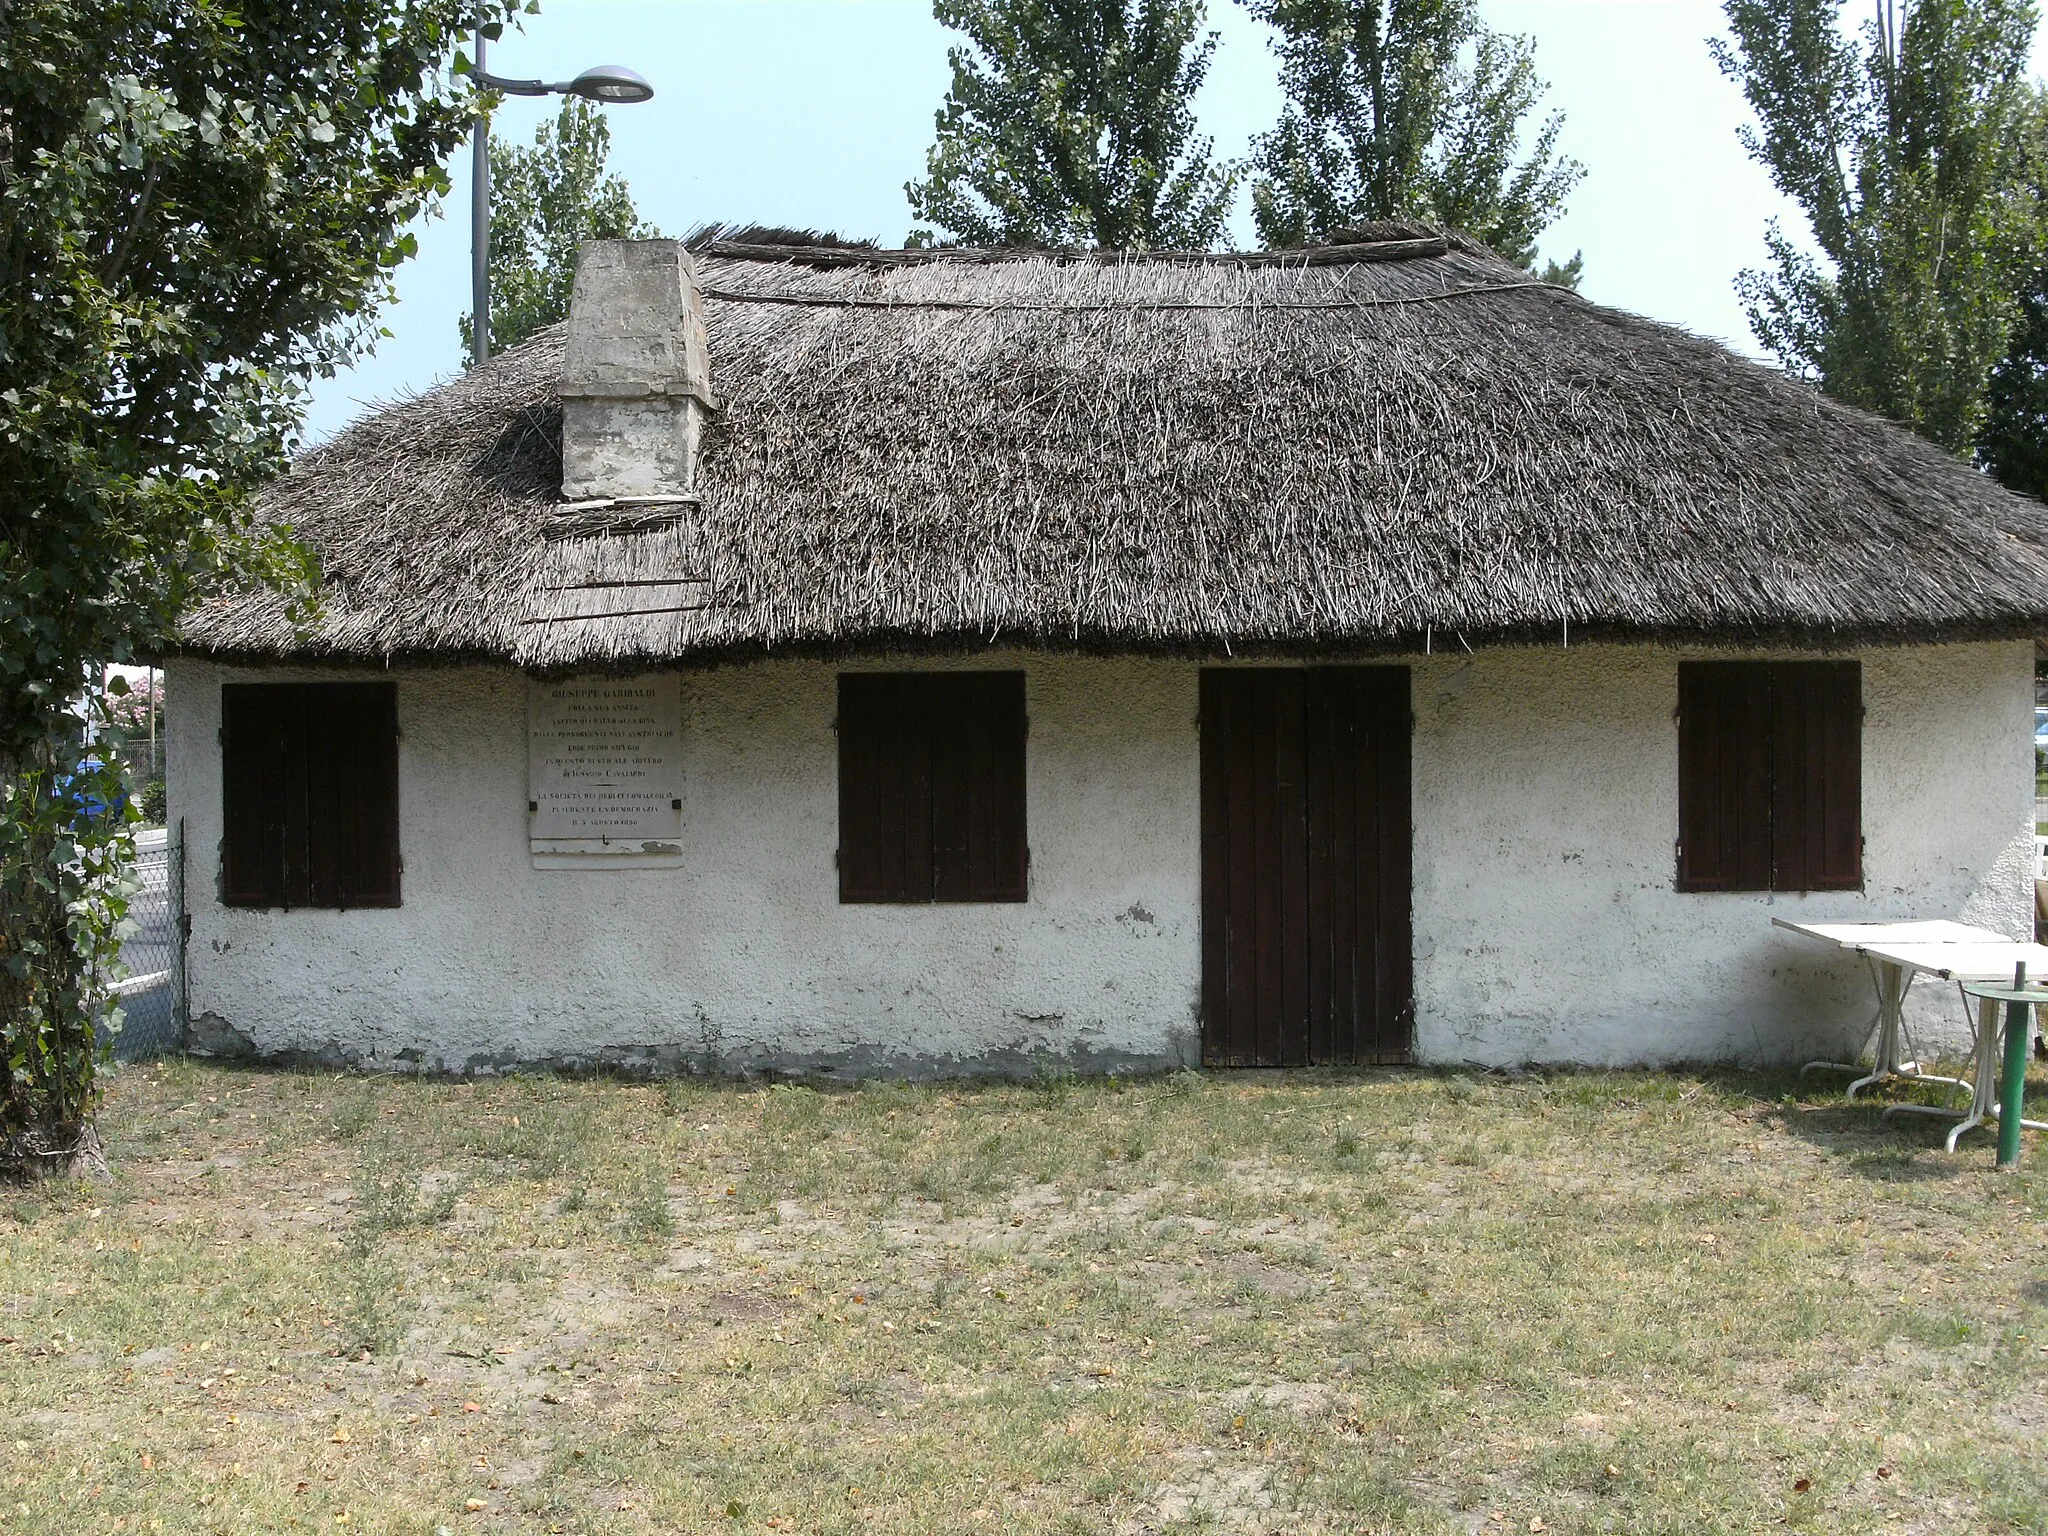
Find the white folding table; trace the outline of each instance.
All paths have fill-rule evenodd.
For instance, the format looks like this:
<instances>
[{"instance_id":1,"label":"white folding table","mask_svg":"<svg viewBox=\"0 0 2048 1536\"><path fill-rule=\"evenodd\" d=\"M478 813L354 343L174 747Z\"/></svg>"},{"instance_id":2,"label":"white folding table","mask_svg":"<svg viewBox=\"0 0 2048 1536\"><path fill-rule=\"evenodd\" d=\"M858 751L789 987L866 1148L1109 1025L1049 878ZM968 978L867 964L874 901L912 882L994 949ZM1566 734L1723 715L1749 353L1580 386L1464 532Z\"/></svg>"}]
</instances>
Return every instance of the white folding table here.
<instances>
[{"instance_id":1,"label":"white folding table","mask_svg":"<svg viewBox=\"0 0 2048 1536\"><path fill-rule=\"evenodd\" d=\"M1868 957L1875 967L1878 996L1877 1031L1873 1070L1850 1085L1845 1096L1852 1098L1863 1089L1888 1078L1935 1082L1966 1088L1972 1086L1962 1080L1923 1072L1917 1062L1904 1059L1903 1002L1915 974L1921 969L1934 969L1879 956L1879 946L1906 945L1922 951L1964 946L2011 945L2003 934L1947 920L1933 920L1863 923L1802 923L1774 916L1773 925ZM1816 1061L1804 1064L1802 1072L1823 1069L1862 1072L1857 1064ZM2002 974L2009 980L2012 971L2009 963Z\"/></svg>"},{"instance_id":2,"label":"white folding table","mask_svg":"<svg viewBox=\"0 0 2048 1536\"><path fill-rule=\"evenodd\" d=\"M2012 981L2016 967L2025 964L2029 978L2048 979L2048 946L2000 940L1989 942L1927 943L1870 943L1861 947L1881 967L1898 967L1904 972L1927 972L1958 983ZM1884 1114L1913 1113L1958 1119L1946 1139L1947 1150L1953 1151L1962 1133L1999 1117L1998 1083L2001 1061L2000 1009L1995 999L1981 998L1974 1016L1973 1069L1968 1108L1960 1110L1917 1104L1899 1104L1888 1107ZM2048 1131L2048 1123L2021 1120L2023 1127ZM2028 1012L2028 1029L2032 1031L2038 1012ZM1921 1080L1954 1081L1922 1075Z\"/></svg>"}]
</instances>

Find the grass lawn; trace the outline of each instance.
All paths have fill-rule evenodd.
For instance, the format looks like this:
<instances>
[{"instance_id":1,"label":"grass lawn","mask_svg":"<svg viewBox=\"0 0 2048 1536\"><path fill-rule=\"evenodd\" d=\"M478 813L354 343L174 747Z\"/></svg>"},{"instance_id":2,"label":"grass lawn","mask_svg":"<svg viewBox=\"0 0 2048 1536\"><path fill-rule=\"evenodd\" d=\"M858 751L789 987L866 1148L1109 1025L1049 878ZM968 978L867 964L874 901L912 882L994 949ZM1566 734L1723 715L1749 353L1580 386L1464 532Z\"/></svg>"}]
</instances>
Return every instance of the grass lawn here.
<instances>
[{"instance_id":1,"label":"grass lawn","mask_svg":"<svg viewBox=\"0 0 2048 1536\"><path fill-rule=\"evenodd\" d=\"M37 1532L1356 1532L2048 1531L2048 1146L2031 1137L2025 1172L1995 1175L1986 1136L1946 1157L1934 1122L1898 1123L1787 1079L1608 1073L1519 1078L1322 1073L844 1090L519 1079L462 1084L169 1065L120 1071L103 1121L116 1162L112 1182L0 1194L0 1533Z\"/></svg>"}]
</instances>

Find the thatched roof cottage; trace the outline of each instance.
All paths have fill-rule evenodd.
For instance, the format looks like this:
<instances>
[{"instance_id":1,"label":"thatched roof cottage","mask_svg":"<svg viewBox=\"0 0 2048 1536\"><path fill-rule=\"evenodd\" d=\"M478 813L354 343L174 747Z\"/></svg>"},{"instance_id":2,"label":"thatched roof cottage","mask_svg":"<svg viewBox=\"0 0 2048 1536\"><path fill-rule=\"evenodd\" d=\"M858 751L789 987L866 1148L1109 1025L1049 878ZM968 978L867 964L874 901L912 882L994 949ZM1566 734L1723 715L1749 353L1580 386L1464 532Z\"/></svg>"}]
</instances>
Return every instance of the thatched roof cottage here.
<instances>
[{"instance_id":1,"label":"thatched roof cottage","mask_svg":"<svg viewBox=\"0 0 2048 1536\"><path fill-rule=\"evenodd\" d=\"M2022 935L2029 924L2031 640L2048 626L2048 513L1910 434L1692 336L1541 284L1484 250L1431 229L1377 227L1323 250L1214 256L881 250L741 235L589 247L568 324L307 454L262 502L320 556L323 604L303 628L273 595L227 596L192 613L170 664L173 812L188 828L192 1007L201 1043L459 1067L560 1060L856 1072L1334 1062L1782 1058L1851 1046L1870 1017L1866 979L1827 952L1773 935L1769 917L1953 916Z\"/></svg>"}]
</instances>

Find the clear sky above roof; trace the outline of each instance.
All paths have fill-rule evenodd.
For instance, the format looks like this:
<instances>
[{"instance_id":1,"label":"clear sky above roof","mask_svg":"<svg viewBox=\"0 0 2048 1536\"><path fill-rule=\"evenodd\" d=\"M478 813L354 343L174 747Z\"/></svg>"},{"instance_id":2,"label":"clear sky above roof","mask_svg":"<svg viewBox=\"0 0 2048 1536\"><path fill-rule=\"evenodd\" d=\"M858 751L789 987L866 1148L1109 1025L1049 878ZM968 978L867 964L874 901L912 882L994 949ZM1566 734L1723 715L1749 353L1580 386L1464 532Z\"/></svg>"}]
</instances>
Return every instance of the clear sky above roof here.
<instances>
[{"instance_id":1,"label":"clear sky above roof","mask_svg":"<svg viewBox=\"0 0 2048 1536\"><path fill-rule=\"evenodd\" d=\"M929 0L545 0L545 10L489 53L493 73L560 80L596 63L627 64L656 86L651 104L611 108L612 167L629 181L642 215L671 235L711 219L825 229L899 245L910 223L902 184L922 174L936 111L949 79L945 53L955 36L931 20ZM1801 224L1735 139L1748 113L1737 89L1718 74L1704 40L1724 30L1713 0L1482 0L1482 12L1496 29L1532 35L1551 104L1566 115L1559 145L1588 168L1567 215L1544 237L1544 254L1562 259L1583 250L1586 296L1755 350L1731 286L1737 271L1762 261L1764 225L1774 213ZM390 334L371 359L313 389L308 438L323 439L378 403L420 391L461 370L457 319L468 307L468 150L451 167L456 185L443 216L422 221L419 255L399 273L399 301L382 316ZM1210 23L1223 37L1198 106L1202 127L1231 158L1275 118L1281 101L1263 31L1231 0L1209 0ZM498 113L498 132L524 139L560 102L512 99ZM1240 243L1253 244L1248 197L1242 197L1233 230Z\"/></svg>"}]
</instances>

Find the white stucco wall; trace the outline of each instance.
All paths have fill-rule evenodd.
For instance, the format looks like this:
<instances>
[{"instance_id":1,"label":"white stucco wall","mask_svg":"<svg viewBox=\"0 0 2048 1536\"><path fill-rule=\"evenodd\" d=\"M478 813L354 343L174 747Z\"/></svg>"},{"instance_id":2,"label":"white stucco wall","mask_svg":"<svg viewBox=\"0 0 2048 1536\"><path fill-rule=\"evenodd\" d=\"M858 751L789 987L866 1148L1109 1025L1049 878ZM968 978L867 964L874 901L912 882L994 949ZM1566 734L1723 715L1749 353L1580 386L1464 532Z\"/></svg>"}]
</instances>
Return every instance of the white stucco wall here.
<instances>
[{"instance_id":1,"label":"white stucco wall","mask_svg":"<svg viewBox=\"0 0 2048 1536\"><path fill-rule=\"evenodd\" d=\"M209 1040L245 1039L254 1050L466 1069L545 1059L858 1072L1018 1069L1045 1058L1093 1068L1163 1067L1199 1057L1199 776L1196 664L990 653L959 664L1027 670L1032 899L1023 905L841 906L836 899L836 666L789 660L683 676L684 856L682 869L535 870L527 849L526 681L505 669L398 670L404 906L396 910L255 912L218 905L220 681L385 674L226 669L186 660L167 668L171 814L185 819L190 856L192 1009ZM1677 650L1597 647L1414 657L1417 1053L1422 1060L1615 1062L1787 1058L1852 1049L1870 1016L1870 986L1857 961L1770 927L1774 913L1817 919L1952 916L2023 936L2031 915L2031 646L2005 643L1864 652L1866 891L1792 896L1675 892ZM1960 1015L1924 986L1913 1017L1928 1030Z\"/></svg>"},{"instance_id":2,"label":"white stucco wall","mask_svg":"<svg viewBox=\"0 0 2048 1536\"><path fill-rule=\"evenodd\" d=\"M1028 662L1030 901L1019 905L841 906L837 897L836 667L787 662L685 675L682 688L683 869L535 870L527 843L526 681L508 669L398 671L403 907L394 910L273 912L218 906L218 668L188 663L170 667L174 816L186 817L194 922L189 967L193 1015L214 1014L263 1049L391 1058L407 1051L449 1068L526 1059L597 1058L604 1048L675 1064L875 1071L1022 1068L1046 1052L1088 1068L1153 1067L1195 1060L1198 922L1193 836L1198 814L1194 672L1131 661L1036 660ZM238 680L333 673L242 672Z\"/></svg>"},{"instance_id":3,"label":"white stucco wall","mask_svg":"<svg viewBox=\"0 0 2048 1536\"><path fill-rule=\"evenodd\" d=\"M2032 647L2024 643L1862 651L1864 891L1797 894L1678 892L1674 887L1677 820L1676 663L1690 652L1608 647L1488 652L1425 666L1416 672L1416 938L1419 1053L1437 1062L1781 1060L1854 1052L1874 1015L1875 997L1864 961L1772 926L1771 917L1840 922L1947 916L2021 938L2031 937L2032 803ZM1968 1039L1952 990L1923 980L1910 995L1915 1036Z\"/></svg>"}]
</instances>

